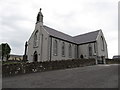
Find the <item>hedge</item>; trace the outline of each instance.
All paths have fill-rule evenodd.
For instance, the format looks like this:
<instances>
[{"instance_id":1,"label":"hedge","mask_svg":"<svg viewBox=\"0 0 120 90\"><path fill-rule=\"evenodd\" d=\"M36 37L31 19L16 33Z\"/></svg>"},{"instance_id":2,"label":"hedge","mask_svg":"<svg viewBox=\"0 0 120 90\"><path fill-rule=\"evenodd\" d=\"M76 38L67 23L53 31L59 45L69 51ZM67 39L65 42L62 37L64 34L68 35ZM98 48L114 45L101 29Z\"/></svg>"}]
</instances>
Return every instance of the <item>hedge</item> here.
<instances>
[{"instance_id":1,"label":"hedge","mask_svg":"<svg viewBox=\"0 0 120 90\"><path fill-rule=\"evenodd\" d=\"M70 68L81 67L91 65L95 65L95 59L75 59L73 60L67 60L55 61L47 62L49 61L43 62L30 62L32 63L27 62L15 63L7 64L3 64L2 67L2 75L3 77L12 76L16 75L29 73L36 72L40 72L54 70L63 69Z\"/></svg>"}]
</instances>

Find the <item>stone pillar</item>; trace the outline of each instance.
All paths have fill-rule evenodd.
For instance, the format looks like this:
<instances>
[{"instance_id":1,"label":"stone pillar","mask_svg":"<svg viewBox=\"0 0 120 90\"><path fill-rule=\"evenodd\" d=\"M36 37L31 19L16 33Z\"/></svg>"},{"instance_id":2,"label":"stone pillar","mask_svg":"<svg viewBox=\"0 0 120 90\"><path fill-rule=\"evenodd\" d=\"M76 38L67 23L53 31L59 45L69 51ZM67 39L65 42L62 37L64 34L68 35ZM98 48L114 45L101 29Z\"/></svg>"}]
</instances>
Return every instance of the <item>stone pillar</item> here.
<instances>
[{"instance_id":1,"label":"stone pillar","mask_svg":"<svg viewBox=\"0 0 120 90\"><path fill-rule=\"evenodd\" d=\"M27 53L27 45L28 47L27 42L26 40L25 47L25 51L23 57L23 61L27 61L27 56L26 51Z\"/></svg>"},{"instance_id":2,"label":"stone pillar","mask_svg":"<svg viewBox=\"0 0 120 90\"><path fill-rule=\"evenodd\" d=\"M98 64L98 60L96 55L95 59L96 61L96 66Z\"/></svg>"},{"instance_id":3,"label":"stone pillar","mask_svg":"<svg viewBox=\"0 0 120 90\"><path fill-rule=\"evenodd\" d=\"M103 58L103 64L106 64L105 55Z\"/></svg>"},{"instance_id":4,"label":"stone pillar","mask_svg":"<svg viewBox=\"0 0 120 90\"><path fill-rule=\"evenodd\" d=\"M98 59L96 54L94 54L94 59L95 57L96 66L98 63Z\"/></svg>"}]
</instances>

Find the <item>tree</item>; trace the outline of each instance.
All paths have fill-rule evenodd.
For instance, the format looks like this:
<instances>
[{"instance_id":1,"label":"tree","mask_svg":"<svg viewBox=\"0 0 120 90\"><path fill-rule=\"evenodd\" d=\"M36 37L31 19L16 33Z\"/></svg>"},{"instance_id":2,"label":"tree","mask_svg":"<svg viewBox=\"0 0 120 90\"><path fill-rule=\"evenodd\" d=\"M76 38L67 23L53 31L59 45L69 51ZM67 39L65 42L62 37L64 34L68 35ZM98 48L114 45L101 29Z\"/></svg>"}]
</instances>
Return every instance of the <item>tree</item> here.
<instances>
[{"instance_id":1,"label":"tree","mask_svg":"<svg viewBox=\"0 0 120 90\"><path fill-rule=\"evenodd\" d=\"M5 57L7 61L10 56L9 53L10 55L11 50L10 46L6 43L2 43L0 46L0 54L2 55L2 61ZM3 54L1 54L1 53L2 53Z\"/></svg>"}]
</instances>

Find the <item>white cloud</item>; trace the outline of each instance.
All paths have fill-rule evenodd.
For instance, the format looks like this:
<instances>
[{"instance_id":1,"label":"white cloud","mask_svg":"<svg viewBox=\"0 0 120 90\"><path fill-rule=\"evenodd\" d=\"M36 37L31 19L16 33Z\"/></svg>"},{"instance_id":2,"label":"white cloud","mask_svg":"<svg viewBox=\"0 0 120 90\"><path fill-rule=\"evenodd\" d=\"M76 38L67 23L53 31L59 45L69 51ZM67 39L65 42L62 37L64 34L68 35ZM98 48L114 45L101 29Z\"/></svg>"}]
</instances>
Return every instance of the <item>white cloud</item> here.
<instances>
[{"instance_id":1,"label":"white cloud","mask_svg":"<svg viewBox=\"0 0 120 90\"><path fill-rule=\"evenodd\" d=\"M0 26L0 37L0 42L7 42L11 45L12 49L12 53L19 54L23 54L24 50L24 45L25 41L29 39L30 35L33 31L35 26L36 18L38 12L40 7L43 8L42 13L43 11L44 19L44 24L56 29L61 30L61 31L73 36L95 30L102 29L105 37L108 44L108 49L110 58L115 54L117 54L118 46L118 34L117 36L118 30L118 22L117 24L118 16L118 9L117 11L118 5L118 0L0 0ZM112 48L115 47L114 49Z\"/></svg>"}]
</instances>

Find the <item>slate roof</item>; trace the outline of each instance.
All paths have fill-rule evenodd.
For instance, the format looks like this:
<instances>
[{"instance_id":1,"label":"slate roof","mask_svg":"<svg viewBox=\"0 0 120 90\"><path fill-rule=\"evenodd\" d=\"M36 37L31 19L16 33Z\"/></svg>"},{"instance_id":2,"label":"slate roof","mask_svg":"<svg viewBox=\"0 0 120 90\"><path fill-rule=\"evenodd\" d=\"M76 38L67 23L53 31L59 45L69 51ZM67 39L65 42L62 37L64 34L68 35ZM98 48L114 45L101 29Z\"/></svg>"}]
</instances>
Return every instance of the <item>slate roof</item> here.
<instances>
[{"instance_id":1,"label":"slate roof","mask_svg":"<svg viewBox=\"0 0 120 90\"><path fill-rule=\"evenodd\" d=\"M92 42L96 41L96 39L100 30L96 30L98 31L95 31L84 34L73 37L76 43L81 44L85 43Z\"/></svg>"},{"instance_id":2,"label":"slate roof","mask_svg":"<svg viewBox=\"0 0 120 90\"><path fill-rule=\"evenodd\" d=\"M54 37L60 38L61 39L66 40L73 43L80 44L91 42L96 41L96 39L100 30L95 31L84 34L72 37L72 36L66 34L51 28L44 25L43 27L45 28L45 29L49 34L50 35Z\"/></svg>"},{"instance_id":3,"label":"slate roof","mask_svg":"<svg viewBox=\"0 0 120 90\"><path fill-rule=\"evenodd\" d=\"M44 25L45 26L43 26L48 33L52 36L65 40L67 40L67 41L75 43L74 38L71 36L56 30L51 28Z\"/></svg>"}]
</instances>

